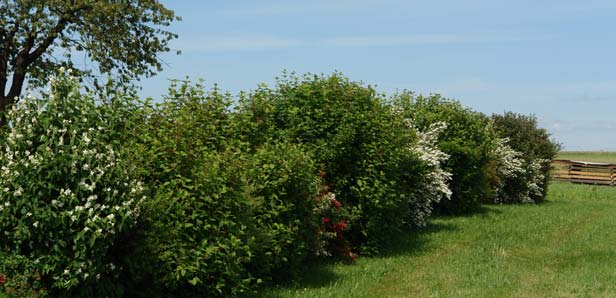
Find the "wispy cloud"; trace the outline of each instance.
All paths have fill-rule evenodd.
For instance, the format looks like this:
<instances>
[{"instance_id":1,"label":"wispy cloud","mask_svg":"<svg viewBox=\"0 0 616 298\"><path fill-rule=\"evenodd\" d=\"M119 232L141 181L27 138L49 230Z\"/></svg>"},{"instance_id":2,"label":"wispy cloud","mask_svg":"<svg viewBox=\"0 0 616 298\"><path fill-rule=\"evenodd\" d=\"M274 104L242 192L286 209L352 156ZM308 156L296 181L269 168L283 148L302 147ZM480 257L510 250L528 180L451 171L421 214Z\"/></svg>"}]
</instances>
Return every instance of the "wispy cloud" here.
<instances>
[{"instance_id":1,"label":"wispy cloud","mask_svg":"<svg viewBox=\"0 0 616 298\"><path fill-rule=\"evenodd\" d=\"M261 2L255 1L253 6L244 6L240 8L232 8L221 12L226 16L246 17L244 16L265 17L292 16L316 14L326 14L337 13L361 10L376 6L382 6L393 3L400 2L400 0L335 0L337 1L325 0L299 1L294 0L287 0L283 1L276 1L263 4Z\"/></svg>"},{"instance_id":2,"label":"wispy cloud","mask_svg":"<svg viewBox=\"0 0 616 298\"><path fill-rule=\"evenodd\" d=\"M374 11L386 11L390 13L401 12L410 17L425 17L463 15L467 14L482 15L488 9L492 10L494 18L517 16L516 19L522 16L537 18L549 18L553 15L567 15L596 14L602 11L609 11L616 8L616 3L612 0L569 1L571 0L559 1L557 6L549 1L523 0L514 1L468 0L463 1L455 0L313 0L309 1L295 0L279 0L275 1L250 1L248 5L243 3L219 12L223 15L231 17L291 17L315 15L362 13ZM528 10L530 6L534 10Z\"/></svg>"},{"instance_id":3,"label":"wispy cloud","mask_svg":"<svg viewBox=\"0 0 616 298\"><path fill-rule=\"evenodd\" d=\"M195 36L180 40L175 46L184 51L240 51L271 50L303 47L326 48L353 47L386 47L397 46L474 43L509 42L540 41L548 38L543 36L512 34L428 34L424 35L369 36L346 36L317 39L299 39L266 35L226 36Z\"/></svg>"}]
</instances>

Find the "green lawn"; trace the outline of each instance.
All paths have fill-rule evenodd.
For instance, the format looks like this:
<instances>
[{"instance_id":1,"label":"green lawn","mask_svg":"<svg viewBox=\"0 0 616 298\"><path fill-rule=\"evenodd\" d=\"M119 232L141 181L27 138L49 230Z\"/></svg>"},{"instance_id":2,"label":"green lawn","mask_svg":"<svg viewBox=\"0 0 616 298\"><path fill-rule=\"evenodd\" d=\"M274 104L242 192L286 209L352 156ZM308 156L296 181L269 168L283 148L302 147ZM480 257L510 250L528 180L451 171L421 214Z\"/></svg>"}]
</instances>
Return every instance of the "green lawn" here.
<instances>
[{"instance_id":1,"label":"green lawn","mask_svg":"<svg viewBox=\"0 0 616 298\"><path fill-rule=\"evenodd\" d=\"M562 151L558 153L557 159L562 159L575 160L597 162L601 162L616 163L616 152L605 152L597 151L599 152L579 151Z\"/></svg>"},{"instance_id":2,"label":"green lawn","mask_svg":"<svg viewBox=\"0 0 616 298\"><path fill-rule=\"evenodd\" d=\"M261 297L505 297L616 297L616 187L581 185L554 182L551 186L548 202L538 205L487 206L484 213L463 217L445 217L432 219L427 228L421 233L400 235L388 254L380 257L361 258L354 264L318 264L309 266L295 282L268 288L256 296Z\"/></svg>"}]
</instances>

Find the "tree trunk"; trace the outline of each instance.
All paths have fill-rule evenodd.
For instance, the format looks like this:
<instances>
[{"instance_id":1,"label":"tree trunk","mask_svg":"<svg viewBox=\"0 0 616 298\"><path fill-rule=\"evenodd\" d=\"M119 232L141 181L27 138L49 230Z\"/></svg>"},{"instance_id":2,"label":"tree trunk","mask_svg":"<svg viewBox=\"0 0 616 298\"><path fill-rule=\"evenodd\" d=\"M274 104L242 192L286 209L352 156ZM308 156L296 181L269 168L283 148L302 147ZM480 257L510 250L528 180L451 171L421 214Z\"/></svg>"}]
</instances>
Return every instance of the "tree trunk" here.
<instances>
[{"instance_id":1,"label":"tree trunk","mask_svg":"<svg viewBox=\"0 0 616 298\"><path fill-rule=\"evenodd\" d=\"M8 97L3 94L0 94L0 129L4 128L4 127L6 124L6 119L7 107L11 106L10 105L8 102Z\"/></svg>"}]
</instances>

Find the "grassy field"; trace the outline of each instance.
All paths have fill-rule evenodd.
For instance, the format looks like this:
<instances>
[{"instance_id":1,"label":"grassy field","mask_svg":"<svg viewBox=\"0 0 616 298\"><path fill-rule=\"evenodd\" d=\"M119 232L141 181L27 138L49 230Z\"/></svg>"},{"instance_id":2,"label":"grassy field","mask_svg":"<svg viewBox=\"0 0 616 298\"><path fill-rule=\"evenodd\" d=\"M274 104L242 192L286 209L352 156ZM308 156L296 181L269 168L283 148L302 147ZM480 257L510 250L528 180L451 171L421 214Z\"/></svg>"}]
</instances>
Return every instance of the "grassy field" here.
<instances>
[{"instance_id":1,"label":"grassy field","mask_svg":"<svg viewBox=\"0 0 616 298\"><path fill-rule=\"evenodd\" d=\"M558 153L557 159L562 159L575 160L595 162L601 162L616 163L616 152L599 152L577 151L562 151Z\"/></svg>"},{"instance_id":2,"label":"grassy field","mask_svg":"<svg viewBox=\"0 0 616 298\"><path fill-rule=\"evenodd\" d=\"M507 297L616 297L616 194L616 188L601 186L580 185L554 182L551 186L548 201L539 205L486 206L485 212L465 217L444 217L431 220L428 227L421 233L401 235L389 252L381 257L361 258L354 264L318 264L308 267L295 282L265 289L257 297Z\"/></svg>"}]
</instances>

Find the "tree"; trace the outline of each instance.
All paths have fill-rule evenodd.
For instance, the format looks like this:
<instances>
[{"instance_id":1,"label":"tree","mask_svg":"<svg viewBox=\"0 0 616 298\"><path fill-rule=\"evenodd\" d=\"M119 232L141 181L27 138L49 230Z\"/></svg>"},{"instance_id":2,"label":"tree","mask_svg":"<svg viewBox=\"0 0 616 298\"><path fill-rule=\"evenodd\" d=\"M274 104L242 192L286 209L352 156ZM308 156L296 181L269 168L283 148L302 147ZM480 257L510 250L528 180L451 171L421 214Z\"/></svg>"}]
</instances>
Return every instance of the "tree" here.
<instances>
[{"instance_id":1,"label":"tree","mask_svg":"<svg viewBox=\"0 0 616 298\"><path fill-rule=\"evenodd\" d=\"M48 75L61 65L72 70L84 78L91 80L93 87L99 86L96 74L111 74L121 85L144 76L151 76L162 69L159 53L169 52L168 42L178 36L174 33L164 30L173 20L180 20L173 11L166 8L156 0L0 0L0 113L17 102L25 82L35 87L44 85Z\"/></svg>"}]
</instances>

